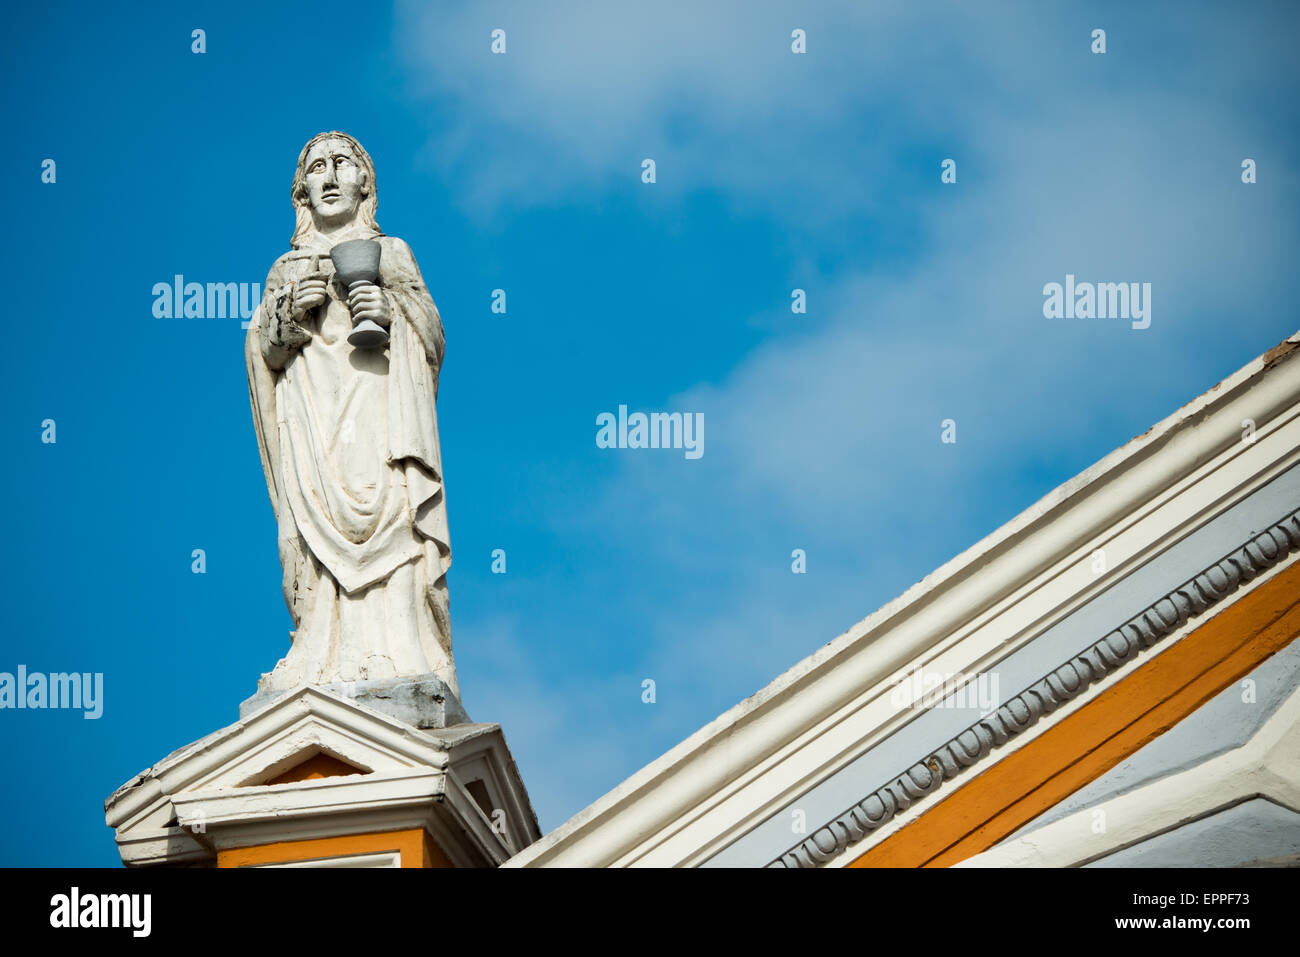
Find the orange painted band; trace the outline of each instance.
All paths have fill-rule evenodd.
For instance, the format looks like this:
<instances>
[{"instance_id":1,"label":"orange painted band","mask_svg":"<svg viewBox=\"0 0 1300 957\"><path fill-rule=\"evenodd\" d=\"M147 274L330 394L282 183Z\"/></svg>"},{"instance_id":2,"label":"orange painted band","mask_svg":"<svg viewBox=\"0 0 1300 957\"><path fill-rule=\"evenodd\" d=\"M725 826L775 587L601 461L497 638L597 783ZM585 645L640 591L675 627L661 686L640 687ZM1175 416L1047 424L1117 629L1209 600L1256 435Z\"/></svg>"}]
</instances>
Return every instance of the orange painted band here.
<instances>
[{"instance_id":1,"label":"orange painted band","mask_svg":"<svg viewBox=\"0 0 1300 957\"><path fill-rule=\"evenodd\" d=\"M232 868L271 864L281 864L365 854L399 852L401 868L453 867L451 863L422 827L388 832L343 835L325 838L278 842L219 851L217 863L218 868Z\"/></svg>"},{"instance_id":2,"label":"orange painted band","mask_svg":"<svg viewBox=\"0 0 1300 957\"><path fill-rule=\"evenodd\" d=\"M949 866L986 850L1118 764L1295 639L1300 632L1300 563L1296 563L1247 593L1122 680L974 778L944 800L855 859L850 867L900 867Z\"/></svg>"}]
</instances>

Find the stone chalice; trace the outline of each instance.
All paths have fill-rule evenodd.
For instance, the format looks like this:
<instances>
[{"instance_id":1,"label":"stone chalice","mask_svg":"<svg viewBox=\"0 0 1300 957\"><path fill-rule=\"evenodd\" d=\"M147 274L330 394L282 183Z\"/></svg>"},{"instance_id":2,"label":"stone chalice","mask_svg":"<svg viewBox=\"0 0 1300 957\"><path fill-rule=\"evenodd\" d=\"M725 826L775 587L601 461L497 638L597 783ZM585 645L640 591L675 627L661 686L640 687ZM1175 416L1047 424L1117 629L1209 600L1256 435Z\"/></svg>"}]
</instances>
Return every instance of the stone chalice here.
<instances>
[{"instance_id":1,"label":"stone chalice","mask_svg":"<svg viewBox=\"0 0 1300 957\"><path fill-rule=\"evenodd\" d=\"M356 284L366 282L378 284L381 244L374 240L359 239L342 242L333 247L330 254L339 281L349 293ZM357 323L348 338L349 344L359 349L381 349L389 343L389 333L371 319L364 319Z\"/></svg>"}]
</instances>

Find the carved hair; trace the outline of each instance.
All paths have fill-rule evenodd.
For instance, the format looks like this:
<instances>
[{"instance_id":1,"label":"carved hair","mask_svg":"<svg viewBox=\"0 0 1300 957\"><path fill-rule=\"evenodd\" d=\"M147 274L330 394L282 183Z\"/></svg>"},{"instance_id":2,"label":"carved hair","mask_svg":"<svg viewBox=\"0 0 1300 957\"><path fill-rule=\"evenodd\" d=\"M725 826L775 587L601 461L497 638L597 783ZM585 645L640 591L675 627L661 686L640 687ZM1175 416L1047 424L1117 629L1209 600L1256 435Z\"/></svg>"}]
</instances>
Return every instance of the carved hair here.
<instances>
[{"instance_id":1,"label":"carved hair","mask_svg":"<svg viewBox=\"0 0 1300 957\"><path fill-rule=\"evenodd\" d=\"M347 144L365 172L365 195L359 204L358 213L360 219L378 235L383 235L376 221L377 191L375 168L371 157L356 139L341 131L330 131L317 134L303 148L300 154L292 185L291 198L296 217L295 229L291 242L292 248L297 249L303 246L310 235L316 231L311 212L306 183L306 162L308 154L315 145L324 140L335 138Z\"/></svg>"}]
</instances>

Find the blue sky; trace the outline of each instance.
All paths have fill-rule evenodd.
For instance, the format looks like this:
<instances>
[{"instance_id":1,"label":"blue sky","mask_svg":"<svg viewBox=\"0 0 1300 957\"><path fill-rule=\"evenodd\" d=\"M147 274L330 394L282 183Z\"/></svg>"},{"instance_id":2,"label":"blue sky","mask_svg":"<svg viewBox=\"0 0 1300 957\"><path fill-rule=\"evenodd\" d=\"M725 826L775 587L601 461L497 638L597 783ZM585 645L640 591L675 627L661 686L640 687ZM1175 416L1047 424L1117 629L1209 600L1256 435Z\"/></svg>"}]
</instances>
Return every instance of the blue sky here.
<instances>
[{"instance_id":1,"label":"blue sky","mask_svg":"<svg viewBox=\"0 0 1300 957\"><path fill-rule=\"evenodd\" d=\"M155 319L151 287L180 273L193 282L261 282L293 232L288 190L301 144L325 128L352 132L377 163L380 227L411 244L448 335L438 406L454 563L449 577L456 659L465 706L475 720L501 722L547 831L1057 486L1296 330L1297 10L1285 4L732 3L471 3L396 4L22 5L1 40L8 147L0 155L8 208L8 347L0 351L7 502L0 670L103 672L104 716L92 722L71 711L0 711L1 865L116 865L101 803L116 787L172 750L227 724L288 646L274 526L251 424L238 319ZM1042 286L1070 273L1083 280L1152 283L1152 323L1044 319ZM596 416L619 408L704 413L705 454L596 448ZM793 28L807 30L807 54L789 52ZM807 290L808 314L791 314L793 288ZM506 29L506 55L488 52L494 28ZM957 160L957 184L939 182L944 158ZM1107 53L1089 52L1092 29L1106 29ZM491 313L492 289L507 290L507 314ZM939 442L943 419L957 420L957 443ZM1240 182L1245 157L1257 161L1258 183ZM807 551L807 574L791 574L794 548ZM490 573L495 548L507 551L507 574ZM206 30L207 53L191 53L192 29ZM656 160L657 183L641 183L642 159ZM206 551L206 574L191 573L194 548ZM657 702L641 702L643 679L656 680ZM56 443L41 442L43 420L56 421ZM56 182L40 181L45 158L56 160Z\"/></svg>"}]
</instances>

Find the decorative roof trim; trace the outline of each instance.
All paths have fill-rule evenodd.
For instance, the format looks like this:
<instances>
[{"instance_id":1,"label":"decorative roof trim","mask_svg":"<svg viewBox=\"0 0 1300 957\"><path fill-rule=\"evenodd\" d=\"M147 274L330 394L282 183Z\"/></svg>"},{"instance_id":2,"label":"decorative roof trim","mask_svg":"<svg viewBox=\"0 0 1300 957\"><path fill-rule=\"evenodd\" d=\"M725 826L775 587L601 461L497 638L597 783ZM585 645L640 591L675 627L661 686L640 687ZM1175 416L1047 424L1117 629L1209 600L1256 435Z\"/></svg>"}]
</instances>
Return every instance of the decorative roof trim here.
<instances>
[{"instance_id":1,"label":"decorative roof trim","mask_svg":"<svg viewBox=\"0 0 1300 957\"><path fill-rule=\"evenodd\" d=\"M1101 638L881 787L866 796L769 863L766 867L813 868L822 866L894 818L899 813L939 790L945 781L951 780L1106 676L1134 660L1141 651L1152 646L1300 548L1300 509L1294 511L1144 609L1128 622Z\"/></svg>"}]
</instances>

